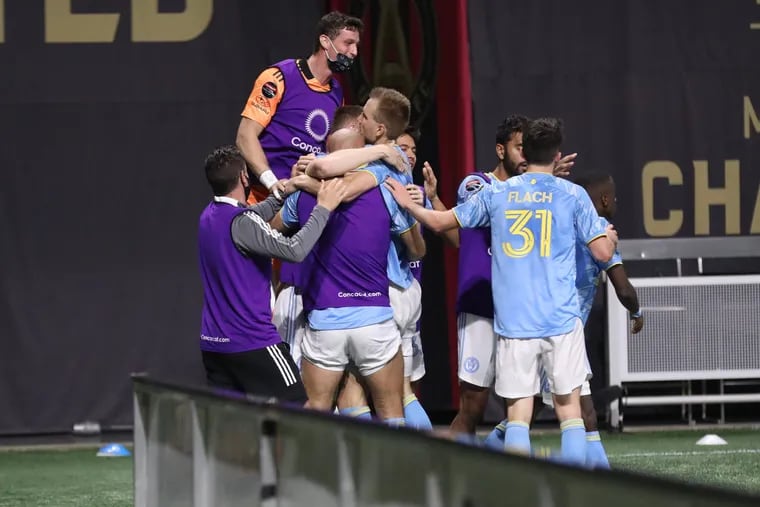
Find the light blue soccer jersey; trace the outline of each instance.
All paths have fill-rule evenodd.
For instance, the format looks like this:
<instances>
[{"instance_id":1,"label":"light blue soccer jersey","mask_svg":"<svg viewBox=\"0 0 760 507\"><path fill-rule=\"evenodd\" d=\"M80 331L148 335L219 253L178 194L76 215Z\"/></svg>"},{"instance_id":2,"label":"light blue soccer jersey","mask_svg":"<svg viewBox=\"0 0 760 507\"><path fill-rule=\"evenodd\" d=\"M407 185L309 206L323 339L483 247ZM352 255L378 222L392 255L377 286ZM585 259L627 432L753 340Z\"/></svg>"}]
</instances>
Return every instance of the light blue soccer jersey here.
<instances>
[{"instance_id":1,"label":"light blue soccer jersey","mask_svg":"<svg viewBox=\"0 0 760 507\"><path fill-rule=\"evenodd\" d=\"M495 313L494 328L499 335L510 338L543 338L569 333L573 329L580 312L575 284L576 278L575 244L579 240L586 244L606 234L590 198L582 187L548 174L531 172L511 178L504 182L494 181L464 203L454 208L454 213L462 228L491 226L492 276Z\"/></svg>"},{"instance_id":2,"label":"light blue soccer jersey","mask_svg":"<svg viewBox=\"0 0 760 507\"><path fill-rule=\"evenodd\" d=\"M388 255L388 277L390 282L404 290L408 288L412 285L414 278L413 274L409 266L409 260L406 254L406 248L398 234L393 236L392 242ZM362 169L372 174L381 186L387 177L391 177L405 185L413 183L411 176L407 173L400 173L392 169L384 163L378 161L367 165ZM392 196L387 192L382 192L389 210L394 210L388 202L388 198L395 202ZM412 217L407 215L406 217L409 227L405 230L408 230L417 223ZM396 220L392 215L392 221ZM406 213L400 210L400 213Z\"/></svg>"},{"instance_id":3,"label":"light blue soccer jersey","mask_svg":"<svg viewBox=\"0 0 760 507\"><path fill-rule=\"evenodd\" d=\"M611 260L606 263L602 263L596 260L592 255L588 247L585 243L578 241L576 244L576 263L577 267L576 282L581 316L584 326L589 316L600 280L600 273L618 265L622 265L622 259L619 253L616 251ZM599 216L598 220L602 228L605 229L609 223L605 218Z\"/></svg>"},{"instance_id":4,"label":"light blue soccer jersey","mask_svg":"<svg viewBox=\"0 0 760 507\"><path fill-rule=\"evenodd\" d=\"M286 198L280 211L280 214L284 225L290 229L299 229L299 223L297 205L301 193L300 189L290 195Z\"/></svg>"}]
</instances>

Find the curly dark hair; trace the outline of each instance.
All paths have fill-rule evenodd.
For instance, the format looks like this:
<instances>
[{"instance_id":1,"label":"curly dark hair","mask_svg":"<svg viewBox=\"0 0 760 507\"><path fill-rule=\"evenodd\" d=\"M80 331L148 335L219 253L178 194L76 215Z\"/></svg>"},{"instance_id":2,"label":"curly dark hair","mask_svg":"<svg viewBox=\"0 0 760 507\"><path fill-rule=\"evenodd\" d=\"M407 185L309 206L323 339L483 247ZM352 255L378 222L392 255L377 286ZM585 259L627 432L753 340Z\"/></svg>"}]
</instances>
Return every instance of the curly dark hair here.
<instances>
[{"instance_id":1,"label":"curly dark hair","mask_svg":"<svg viewBox=\"0 0 760 507\"><path fill-rule=\"evenodd\" d=\"M237 147L230 145L225 145L216 148L206 157L205 164L205 171L207 180L211 187L214 195L222 196L230 193L235 187L242 171L247 167L244 159Z\"/></svg>"},{"instance_id":2,"label":"curly dark hair","mask_svg":"<svg viewBox=\"0 0 760 507\"><path fill-rule=\"evenodd\" d=\"M514 133L520 132L524 133L528 124L528 118L521 115L510 115L503 120L497 127L496 132L496 144L506 145L509 141Z\"/></svg>"}]
</instances>

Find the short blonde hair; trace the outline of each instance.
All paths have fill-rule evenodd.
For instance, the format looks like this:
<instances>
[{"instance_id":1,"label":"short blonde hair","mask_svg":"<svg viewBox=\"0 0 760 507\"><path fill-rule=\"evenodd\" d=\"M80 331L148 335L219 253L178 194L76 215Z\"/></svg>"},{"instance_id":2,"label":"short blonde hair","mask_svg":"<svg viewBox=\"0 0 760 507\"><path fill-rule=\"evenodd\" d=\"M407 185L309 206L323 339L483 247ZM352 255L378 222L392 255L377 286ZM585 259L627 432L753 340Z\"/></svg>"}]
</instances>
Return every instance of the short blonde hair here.
<instances>
[{"instance_id":1,"label":"short blonde hair","mask_svg":"<svg viewBox=\"0 0 760 507\"><path fill-rule=\"evenodd\" d=\"M394 89L381 87L375 87L370 93L369 98L378 100L378 106L375 113L375 121L385 126L387 138L393 140L403 134L409 123L411 106L409 99L400 92Z\"/></svg>"}]
</instances>

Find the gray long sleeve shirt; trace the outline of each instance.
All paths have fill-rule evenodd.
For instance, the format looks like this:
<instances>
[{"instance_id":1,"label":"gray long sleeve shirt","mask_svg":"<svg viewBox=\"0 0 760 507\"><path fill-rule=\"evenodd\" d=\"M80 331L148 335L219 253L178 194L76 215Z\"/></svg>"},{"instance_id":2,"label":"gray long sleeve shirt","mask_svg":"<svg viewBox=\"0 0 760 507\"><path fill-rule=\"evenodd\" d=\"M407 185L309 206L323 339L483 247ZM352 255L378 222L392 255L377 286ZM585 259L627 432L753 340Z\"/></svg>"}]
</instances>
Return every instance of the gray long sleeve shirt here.
<instances>
[{"instance_id":1,"label":"gray long sleeve shirt","mask_svg":"<svg viewBox=\"0 0 760 507\"><path fill-rule=\"evenodd\" d=\"M291 262L301 262L308 254L315 245L326 225L330 214L329 210L319 205L315 206L307 222L297 233L290 237L286 237L278 231L271 228L268 223L282 207L282 203L271 195L266 200L251 207L246 212L234 218L231 229L232 238L238 250L247 255L262 255L276 258Z\"/></svg>"}]
</instances>

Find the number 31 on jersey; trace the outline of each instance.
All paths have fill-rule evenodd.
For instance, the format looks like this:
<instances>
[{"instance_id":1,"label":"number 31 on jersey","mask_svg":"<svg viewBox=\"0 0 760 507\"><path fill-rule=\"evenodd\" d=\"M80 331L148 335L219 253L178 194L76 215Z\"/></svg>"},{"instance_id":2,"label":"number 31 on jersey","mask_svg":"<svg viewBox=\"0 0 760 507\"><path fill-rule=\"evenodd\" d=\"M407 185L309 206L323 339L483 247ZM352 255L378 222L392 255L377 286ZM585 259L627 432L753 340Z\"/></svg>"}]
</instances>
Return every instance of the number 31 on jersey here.
<instances>
[{"instance_id":1,"label":"number 31 on jersey","mask_svg":"<svg viewBox=\"0 0 760 507\"><path fill-rule=\"evenodd\" d=\"M533 231L529 226L531 220L538 220L540 223L540 236L539 253L541 257L549 257L551 253L552 211L545 209L537 210L505 210L505 217L508 221L512 221L509 230L510 234L519 238L514 241L502 242L502 248L505 254L510 257L517 258L525 257L532 252L535 246L535 235Z\"/></svg>"}]
</instances>

